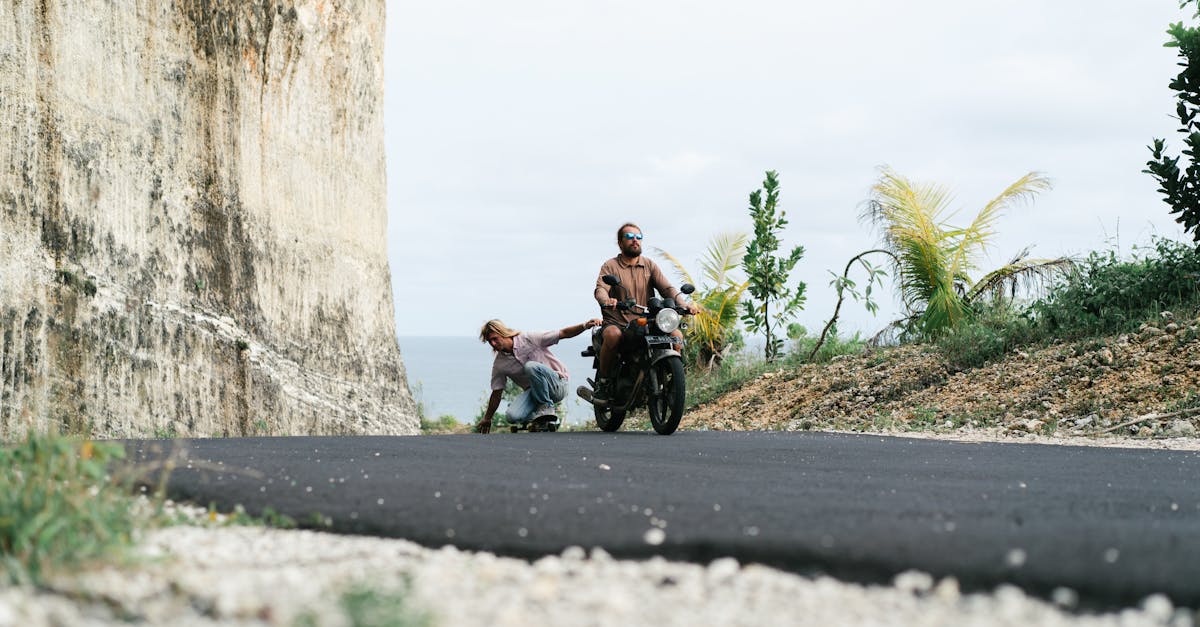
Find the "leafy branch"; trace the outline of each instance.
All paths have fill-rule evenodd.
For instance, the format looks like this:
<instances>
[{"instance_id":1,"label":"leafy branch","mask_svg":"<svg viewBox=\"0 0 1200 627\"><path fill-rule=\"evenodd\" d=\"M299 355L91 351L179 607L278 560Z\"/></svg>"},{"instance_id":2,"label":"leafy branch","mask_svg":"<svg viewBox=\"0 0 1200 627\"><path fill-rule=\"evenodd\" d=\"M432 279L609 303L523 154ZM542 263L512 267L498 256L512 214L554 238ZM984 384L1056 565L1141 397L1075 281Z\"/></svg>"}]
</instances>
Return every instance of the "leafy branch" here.
<instances>
[{"instance_id":1,"label":"leafy branch","mask_svg":"<svg viewBox=\"0 0 1200 627\"><path fill-rule=\"evenodd\" d=\"M1186 158L1186 169L1180 170L1180 156L1171 157L1167 154L1165 140L1156 138L1149 148L1153 156L1143 172L1152 176L1159 184L1159 192L1171 208L1169 213L1177 214L1176 221L1182 224L1185 232L1191 232L1195 241L1200 242L1200 150L1200 55L1200 28L1187 27L1181 22L1170 24L1167 32L1171 38L1164 46L1179 49L1181 71L1168 85L1177 95L1176 115L1182 126L1177 130L1184 135L1182 156ZM1179 3L1181 8L1197 0L1184 0ZM1196 15L1200 17L1200 9Z\"/></svg>"},{"instance_id":2,"label":"leafy branch","mask_svg":"<svg viewBox=\"0 0 1200 627\"><path fill-rule=\"evenodd\" d=\"M876 253L888 255L894 263L899 263L896 255L890 251L883 249L872 249L860 253L849 260L841 276L834 274L834 280L829 284L836 290L838 298L833 314L824 327L813 348L805 360L811 362L823 344L830 330L836 323L847 292L857 301L863 302L868 311L874 314L878 309L878 305L872 298L872 287L877 284L882 285L882 277L887 276L885 271L872 265L864 258L868 255ZM857 284L848 276L856 261L867 271L867 280L863 291L860 295L857 289Z\"/></svg>"}]
</instances>

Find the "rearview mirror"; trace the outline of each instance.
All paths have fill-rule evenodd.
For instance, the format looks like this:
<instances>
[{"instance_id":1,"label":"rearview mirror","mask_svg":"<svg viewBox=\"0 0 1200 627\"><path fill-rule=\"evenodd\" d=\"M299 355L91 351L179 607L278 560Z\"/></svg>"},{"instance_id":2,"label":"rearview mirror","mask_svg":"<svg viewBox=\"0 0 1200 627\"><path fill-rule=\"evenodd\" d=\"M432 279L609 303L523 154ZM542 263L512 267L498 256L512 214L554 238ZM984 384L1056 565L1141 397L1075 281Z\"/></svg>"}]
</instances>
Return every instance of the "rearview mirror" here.
<instances>
[{"instance_id":1,"label":"rearview mirror","mask_svg":"<svg viewBox=\"0 0 1200 627\"><path fill-rule=\"evenodd\" d=\"M695 287L691 284L685 283L681 286L680 291L685 294L691 294L695 291Z\"/></svg>"},{"instance_id":2,"label":"rearview mirror","mask_svg":"<svg viewBox=\"0 0 1200 627\"><path fill-rule=\"evenodd\" d=\"M611 274L607 274L602 277L602 281L606 284L610 286L616 286L621 284L620 278L615 275Z\"/></svg>"}]
</instances>

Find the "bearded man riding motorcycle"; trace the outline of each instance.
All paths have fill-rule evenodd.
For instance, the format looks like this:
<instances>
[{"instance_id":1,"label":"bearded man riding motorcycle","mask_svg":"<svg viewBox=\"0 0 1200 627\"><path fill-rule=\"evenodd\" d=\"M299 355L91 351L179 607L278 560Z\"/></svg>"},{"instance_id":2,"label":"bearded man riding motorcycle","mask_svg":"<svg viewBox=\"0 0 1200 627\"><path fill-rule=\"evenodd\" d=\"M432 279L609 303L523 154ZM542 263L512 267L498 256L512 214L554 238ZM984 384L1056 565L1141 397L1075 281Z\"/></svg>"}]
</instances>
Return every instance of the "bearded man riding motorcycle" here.
<instances>
[{"instance_id":1,"label":"bearded man riding motorcycle","mask_svg":"<svg viewBox=\"0 0 1200 627\"><path fill-rule=\"evenodd\" d=\"M635 299L637 305L645 307L656 289L662 298L675 298L681 292L671 285L657 265L653 261L642 256L642 231L635 223L625 223L617 230L617 242L620 253L602 264L595 286L594 296L601 308L603 324L596 389L592 397L593 404L604 404L611 398L612 390L611 378L626 324L640 315L631 310L621 310L617 308L618 297ZM603 277L609 273L620 278L621 287L612 288L604 282ZM699 312L699 308L689 301L680 304L693 315ZM681 337L680 330L675 330L672 335Z\"/></svg>"}]
</instances>

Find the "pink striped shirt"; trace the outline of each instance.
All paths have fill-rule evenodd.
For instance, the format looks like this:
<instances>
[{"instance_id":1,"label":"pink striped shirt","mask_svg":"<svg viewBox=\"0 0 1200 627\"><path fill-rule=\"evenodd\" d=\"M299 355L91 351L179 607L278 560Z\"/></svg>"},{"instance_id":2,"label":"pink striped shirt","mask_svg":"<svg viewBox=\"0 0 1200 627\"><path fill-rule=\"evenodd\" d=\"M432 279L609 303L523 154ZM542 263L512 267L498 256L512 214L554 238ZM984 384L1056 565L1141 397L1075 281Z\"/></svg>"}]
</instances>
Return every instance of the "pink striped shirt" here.
<instances>
[{"instance_id":1,"label":"pink striped shirt","mask_svg":"<svg viewBox=\"0 0 1200 627\"><path fill-rule=\"evenodd\" d=\"M521 332L513 338L513 353L497 352L492 368L491 390L503 390L506 383L505 379L510 378L523 389L528 389L531 383L523 371L525 363L533 361L545 364L565 379L569 376L565 365L554 356L547 348L559 342L559 330L536 332Z\"/></svg>"}]
</instances>

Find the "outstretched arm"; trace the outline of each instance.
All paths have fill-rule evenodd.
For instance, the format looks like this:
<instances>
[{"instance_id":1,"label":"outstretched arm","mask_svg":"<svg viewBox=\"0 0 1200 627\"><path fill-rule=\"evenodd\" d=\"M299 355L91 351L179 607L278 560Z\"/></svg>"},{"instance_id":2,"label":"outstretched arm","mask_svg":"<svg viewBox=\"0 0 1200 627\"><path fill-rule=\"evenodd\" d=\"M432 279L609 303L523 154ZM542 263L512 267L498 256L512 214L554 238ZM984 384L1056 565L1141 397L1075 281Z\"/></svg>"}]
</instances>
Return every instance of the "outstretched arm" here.
<instances>
[{"instance_id":1,"label":"outstretched arm","mask_svg":"<svg viewBox=\"0 0 1200 627\"><path fill-rule=\"evenodd\" d=\"M565 339L577 336L587 329L601 325L602 321L599 319L590 319L583 323L563 328L559 333L559 339Z\"/></svg>"},{"instance_id":2,"label":"outstretched arm","mask_svg":"<svg viewBox=\"0 0 1200 627\"><path fill-rule=\"evenodd\" d=\"M476 426L476 431L480 433L486 434L490 432L492 418L498 407L502 396L503 390L493 390L489 398L486 410L484 416Z\"/></svg>"}]
</instances>

